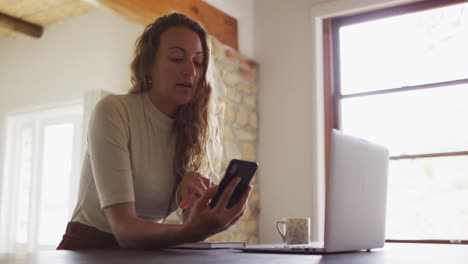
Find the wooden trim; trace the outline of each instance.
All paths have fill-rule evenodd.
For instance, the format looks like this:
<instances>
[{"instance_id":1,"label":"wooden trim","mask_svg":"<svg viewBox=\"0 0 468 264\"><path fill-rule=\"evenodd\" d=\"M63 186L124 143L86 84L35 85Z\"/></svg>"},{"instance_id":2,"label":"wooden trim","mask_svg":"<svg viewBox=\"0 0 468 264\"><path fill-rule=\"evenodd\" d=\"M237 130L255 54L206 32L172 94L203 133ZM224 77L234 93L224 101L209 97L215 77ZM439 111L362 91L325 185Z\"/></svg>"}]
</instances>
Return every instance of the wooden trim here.
<instances>
[{"instance_id":1,"label":"wooden trim","mask_svg":"<svg viewBox=\"0 0 468 264\"><path fill-rule=\"evenodd\" d=\"M341 114L340 116L341 110L340 106L341 94L341 72L340 67L341 69L340 58L340 41L339 32L337 26L334 21L334 19L330 19L331 23L330 25L331 35L330 45L331 49L330 57L331 63L331 67L332 71L331 76L333 81L332 84L333 86L331 87L333 94L333 128L337 129L341 129Z\"/></svg>"},{"instance_id":2,"label":"wooden trim","mask_svg":"<svg viewBox=\"0 0 468 264\"><path fill-rule=\"evenodd\" d=\"M420 158L425 158L442 157L461 156L466 156L468 155L468 151L461 151L457 152L449 152L433 153L423 154L407 155L391 156L390 159L391 160L413 159Z\"/></svg>"},{"instance_id":3,"label":"wooden trim","mask_svg":"<svg viewBox=\"0 0 468 264\"><path fill-rule=\"evenodd\" d=\"M339 95L340 99L369 96L394 93L401 92L420 90L448 86L452 86L464 84L468 84L468 78L465 79L463 79L447 81L442 82L425 84L412 86L408 86L397 88L393 88L382 90L366 92L350 94L343 95Z\"/></svg>"},{"instance_id":4,"label":"wooden trim","mask_svg":"<svg viewBox=\"0 0 468 264\"><path fill-rule=\"evenodd\" d=\"M418 243L437 244L468 244L468 240L439 240L435 239L417 240L413 240L407 239L409 240L399 239L386 239L385 242L390 243Z\"/></svg>"},{"instance_id":5,"label":"wooden trim","mask_svg":"<svg viewBox=\"0 0 468 264\"><path fill-rule=\"evenodd\" d=\"M10 30L30 36L36 38L40 38L42 35L43 31L43 27L23 20L0 12L0 25Z\"/></svg>"},{"instance_id":6,"label":"wooden trim","mask_svg":"<svg viewBox=\"0 0 468 264\"><path fill-rule=\"evenodd\" d=\"M325 19L322 26L323 40L323 60L324 82L324 94L323 92L324 100L324 141L325 165L324 172L325 170L324 181L325 195L324 199L326 205L326 193L328 182L328 178L330 171L330 160L331 138L331 132L334 127L334 116L336 115L334 109L334 91L333 64L333 56L332 33L332 19ZM324 226L325 233L327 230L325 226ZM327 237L327 234L323 235Z\"/></svg>"},{"instance_id":7,"label":"wooden trim","mask_svg":"<svg viewBox=\"0 0 468 264\"><path fill-rule=\"evenodd\" d=\"M332 56L333 58L332 37L332 26L331 19L325 19L323 22L323 53L324 75L324 123L325 147L324 151L325 155L325 177L328 177L329 173L329 164L331 136L331 131L335 125L335 113L334 104L335 100L334 97L334 92L333 63Z\"/></svg>"},{"instance_id":8,"label":"wooden trim","mask_svg":"<svg viewBox=\"0 0 468 264\"><path fill-rule=\"evenodd\" d=\"M129 20L145 26L153 22L156 18L168 13L175 11L182 13L201 23L209 33L214 36L223 43L237 50L238 50L238 37L237 20L216 8L201 0L160 0L156 1L152 0L141 0L137 1L131 0L98 0L102 5L116 12L125 18Z\"/></svg>"},{"instance_id":9,"label":"wooden trim","mask_svg":"<svg viewBox=\"0 0 468 264\"><path fill-rule=\"evenodd\" d=\"M391 7L368 12L359 14L352 14L334 18L333 22L337 24L338 27L370 21L395 16L412 13L424 11L436 8L468 2L468 0L436 0L438 1L430 0L425 0L407 4L402 4L395 6Z\"/></svg>"}]
</instances>

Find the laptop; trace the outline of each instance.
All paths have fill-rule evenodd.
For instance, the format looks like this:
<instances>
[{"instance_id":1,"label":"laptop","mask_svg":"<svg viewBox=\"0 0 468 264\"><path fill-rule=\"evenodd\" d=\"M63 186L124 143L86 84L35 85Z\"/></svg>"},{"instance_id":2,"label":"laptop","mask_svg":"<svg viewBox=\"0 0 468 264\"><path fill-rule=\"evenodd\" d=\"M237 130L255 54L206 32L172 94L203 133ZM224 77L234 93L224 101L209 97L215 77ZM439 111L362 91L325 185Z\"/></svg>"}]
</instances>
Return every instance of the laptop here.
<instances>
[{"instance_id":1,"label":"laptop","mask_svg":"<svg viewBox=\"0 0 468 264\"><path fill-rule=\"evenodd\" d=\"M387 182L389 154L387 148L347 134L337 130L332 130L329 163L329 174L327 178L326 189L325 216L325 226L324 241L300 245L269 244L249 245L240 249L245 252L318 254L369 250L383 247L385 242L385 222L386 216Z\"/></svg>"}]
</instances>

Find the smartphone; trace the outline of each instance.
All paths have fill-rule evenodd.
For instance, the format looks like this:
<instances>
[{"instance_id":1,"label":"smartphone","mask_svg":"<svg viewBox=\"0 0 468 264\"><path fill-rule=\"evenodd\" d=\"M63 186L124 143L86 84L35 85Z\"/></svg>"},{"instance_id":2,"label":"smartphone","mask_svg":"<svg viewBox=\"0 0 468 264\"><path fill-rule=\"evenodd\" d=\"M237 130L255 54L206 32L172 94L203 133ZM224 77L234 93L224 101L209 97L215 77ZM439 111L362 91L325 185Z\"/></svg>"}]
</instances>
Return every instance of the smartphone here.
<instances>
[{"instance_id":1,"label":"smartphone","mask_svg":"<svg viewBox=\"0 0 468 264\"><path fill-rule=\"evenodd\" d=\"M236 187L227 205L227 208L230 208L239 202L243 194L249 185L258 167L258 163L249 161L234 159L232 159L229 164L226 170L225 174L218 187L218 191L209 204L211 208L215 207L218 201L226 188L233 179L238 176L241 180Z\"/></svg>"}]
</instances>

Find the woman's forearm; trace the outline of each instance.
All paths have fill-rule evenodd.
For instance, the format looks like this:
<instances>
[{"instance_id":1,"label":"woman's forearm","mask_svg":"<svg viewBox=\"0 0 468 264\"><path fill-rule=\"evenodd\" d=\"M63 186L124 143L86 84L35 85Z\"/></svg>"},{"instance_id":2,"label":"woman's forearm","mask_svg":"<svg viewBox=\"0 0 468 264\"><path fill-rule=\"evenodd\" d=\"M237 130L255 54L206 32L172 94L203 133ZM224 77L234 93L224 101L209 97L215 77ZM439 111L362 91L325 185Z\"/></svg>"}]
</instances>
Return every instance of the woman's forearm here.
<instances>
[{"instance_id":1,"label":"woman's forearm","mask_svg":"<svg viewBox=\"0 0 468 264\"><path fill-rule=\"evenodd\" d=\"M112 230L119 244L123 248L144 248L148 249L153 248L160 248L169 247L188 242L193 242L190 233L184 224L162 224L144 220L143 219L133 218L128 218L113 226Z\"/></svg>"},{"instance_id":2,"label":"woman's forearm","mask_svg":"<svg viewBox=\"0 0 468 264\"><path fill-rule=\"evenodd\" d=\"M157 248L168 247L188 242L193 242L197 240L196 236L193 232L193 228L190 228L187 223L181 224L163 224L141 219L136 215L135 208L133 203L120 203L103 209L110 227L119 244L123 248Z\"/></svg>"}]
</instances>

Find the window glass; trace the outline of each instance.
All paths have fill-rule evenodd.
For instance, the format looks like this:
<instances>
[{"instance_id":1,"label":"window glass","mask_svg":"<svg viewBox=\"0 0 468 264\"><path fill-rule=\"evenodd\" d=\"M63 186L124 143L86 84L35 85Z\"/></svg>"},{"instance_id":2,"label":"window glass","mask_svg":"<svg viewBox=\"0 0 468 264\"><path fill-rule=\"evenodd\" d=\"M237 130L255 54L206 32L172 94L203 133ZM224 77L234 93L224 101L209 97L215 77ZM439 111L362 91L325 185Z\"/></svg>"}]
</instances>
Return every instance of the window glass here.
<instances>
[{"instance_id":1,"label":"window glass","mask_svg":"<svg viewBox=\"0 0 468 264\"><path fill-rule=\"evenodd\" d=\"M30 217L30 206L31 192L32 156L33 147L32 143L33 139L33 132L32 128L24 128L20 130L19 139L20 146L18 147L20 159L18 176L19 176L17 188L18 192L18 205L16 208L17 212L16 227L16 242L20 244L26 244L28 240L28 225Z\"/></svg>"},{"instance_id":2,"label":"window glass","mask_svg":"<svg viewBox=\"0 0 468 264\"><path fill-rule=\"evenodd\" d=\"M468 156L455 156L451 157L444 157L391 161L389 172L386 238L394 239L461 239L468 240L468 193Z\"/></svg>"},{"instance_id":3,"label":"window glass","mask_svg":"<svg viewBox=\"0 0 468 264\"><path fill-rule=\"evenodd\" d=\"M63 235L65 226L69 219L68 210L69 204L68 200L69 194L70 178L72 162L73 132L73 124L69 123L60 124L47 126L44 130L44 143L42 159L42 177L41 196L39 218L39 230L38 241L40 245L57 245Z\"/></svg>"},{"instance_id":4,"label":"window glass","mask_svg":"<svg viewBox=\"0 0 468 264\"><path fill-rule=\"evenodd\" d=\"M342 94L349 94L423 84L468 78L468 3L421 12L391 17L368 22L341 27L339 32L340 40L340 52L341 90Z\"/></svg>"},{"instance_id":5,"label":"window glass","mask_svg":"<svg viewBox=\"0 0 468 264\"><path fill-rule=\"evenodd\" d=\"M410 154L468 151L468 85L460 85L456 86L445 87L378 95L350 98L341 100L342 129L347 132L387 146L392 156Z\"/></svg>"}]
</instances>

